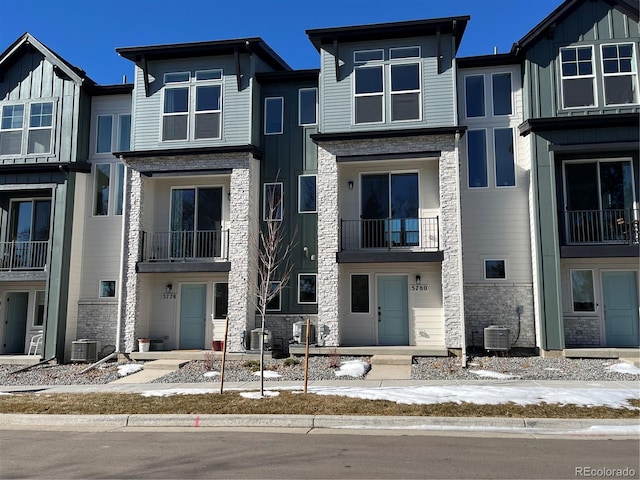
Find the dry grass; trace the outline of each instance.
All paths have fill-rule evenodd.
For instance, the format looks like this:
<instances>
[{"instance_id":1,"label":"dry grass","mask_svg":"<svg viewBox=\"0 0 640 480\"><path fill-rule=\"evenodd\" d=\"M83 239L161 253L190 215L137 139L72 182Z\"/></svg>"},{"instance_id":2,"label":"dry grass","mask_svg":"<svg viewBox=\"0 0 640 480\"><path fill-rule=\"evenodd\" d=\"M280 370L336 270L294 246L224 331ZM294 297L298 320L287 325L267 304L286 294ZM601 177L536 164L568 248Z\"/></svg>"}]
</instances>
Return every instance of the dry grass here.
<instances>
[{"instance_id":1,"label":"dry grass","mask_svg":"<svg viewBox=\"0 0 640 480\"><path fill-rule=\"evenodd\" d=\"M355 399L339 396L323 396L282 391L278 397L257 400L247 399L234 392L221 394L177 395L166 397L144 397L138 394L19 394L0 396L0 413L47 414L286 414L415 416L549 418L639 418L639 410L602 407L580 407L573 405L563 406L544 404L529 406L510 404L487 406L465 403L461 404L447 403L432 405L404 405L388 401ZM640 408L640 400L630 400L633 407Z\"/></svg>"}]
</instances>

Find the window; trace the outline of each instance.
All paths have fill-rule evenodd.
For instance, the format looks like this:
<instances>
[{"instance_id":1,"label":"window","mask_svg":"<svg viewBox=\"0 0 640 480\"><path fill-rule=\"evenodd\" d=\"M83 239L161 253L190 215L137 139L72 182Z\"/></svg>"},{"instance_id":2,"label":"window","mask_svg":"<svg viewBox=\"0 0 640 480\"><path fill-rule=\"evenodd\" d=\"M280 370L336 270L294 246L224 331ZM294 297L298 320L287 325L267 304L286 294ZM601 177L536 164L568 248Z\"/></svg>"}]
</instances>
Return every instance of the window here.
<instances>
[{"instance_id":1,"label":"window","mask_svg":"<svg viewBox=\"0 0 640 480\"><path fill-rule=\"evenodd\" d=\"M351 313L369 313L370 309L369 302L369 275L352 274L351 277Z\"/></svg>"},{"instance_id":2,"label":"window","mask_svg":"<svg viewBox=\"0 0 640 480\"><path fill-rule=\"evenodd\" d=\"M571 270L570 274L571 278L572 306L574 312L595 312L595 300L593 274L593 270Z\"/></svg>"},{"instance_id":3,"label":"window","mask_svg":"<svg viewBox=\"0 0 640 480\"><path fill-rule=\"evenodd\" d=\"M421 75L420 46L390 48L388 61L384 62L384 50L354 51L354 124L381 123L385 121L385 111L389 108L391 122L420 120L422 104L421 99Z\"/></svg>"},{"instance_id":4,"label":"window","mask_svg":"<svg viewBox=\"0 0 640 480\"><path fill-rule=\"evenodd\" d=\"M486 130L467 130L467 146L468 168L468 182L469 188L477 188L488 187L487 163Z\"/></svg>"},{"instance_id":5,"label":"window","mask_svg":"<svg viewBox=\"0 0 640 480\"><path fill-rule=\"evenodd\" d=\"M634 59L634 45L630 43L626 44L610 45L603 45L601 48L605 105L620 105L638 103L637 90L638 84L636 66Z\"/></svg>"},{"instance_id":6,"label":"window","mask_svg":"<svg viewBox=\"0 0 640 480\"><path fill-rule=\"evenodd\" d=\"M123 211L123 205L124 183L124 175L125 171L124 168L124 164L120 163L115 165L116 171L116 182L115 189L116 187L115 198L115 208L114 215L122 215Z\"/></svg>"},{"instance_id":7,"label":"window","mask_svg":"<svg viewBox=\"0 0 640 480\"><path fill-rule=\"evenodd\" d=\"M582 47L568 47L560 49L561 65L562 90L563 104L563 108L572 108L592 106L596 105L594 83L595 77L593 65L593 48L590 46Z\"/></svg>"},{"instance_id":8,"label":"window","mask_svg":"<svg viewBox=\"0 0 640 480\"><path fill-rule=\"evenodd\" d=\"M109 204L111 169L111 164L96 164L94 174L94 205L93 214L97 216L105 215L109 215Z\"/></svg>"},{"instance_id":9,"label":"window","mask_svg":"<svg viewBox=\"0 0 640 480\"><path fill-rule=\"evenodd\" d=\"M263 220L268 221L280 221L283 217L283 200L282 196L283 190L283 183L267 183L264 185L263 206Z\"/></svg>"},{"instance_id":10,"label":"window","mask_svg":"<svg viewBox=\"0 0 640 480\"><path fill-rule=\"evenodd\" d=\"M130 149L131 129L131 114L123 114L118 116L117 144L117 151L127 151Z\"/></svg>"},{"instance_id":11,"label":"window","mask_svg":"<svg viewBox=\"0 0 640 480\"><path fill-rule=\"evenodd\" d=\"M181 141L186 140L217 139L221 138L222 120L222 70L196 71L192 77L191 72L166 73L164 77L165 87L164 91L162 137L162 141Z\"/></svg>"},{"instance_id":12,"label":"window","mask_svg":"<svg viewBox=\"0 0 640 480\"><path fill-rule=\"evenodd\" d=\"M504 73L492 74L492 88L493 110L493 116L510 115L513 113L512 108L512 96L511 73Z\"/></svg>"},{"instance_id":13,"label":"window","mask_svg":"<svg viewBox=\"0 0 640 480\"><path fill-rule=\"evenodd\" d=\"M299 175L299 213L317 213L316 198L316 185L317 175Z\"/></svg>"},{"instance_id":14,"label":"window","mask_svg":"<svg viewBox=\"0 0 640 480\"><path fill-rule=\"evenodd\" d=\"M42 269L46 268L48 249L48 241L50 236L51 214L51 199L36 199L30 200L22 199L11 201L8 236L7 241L12 242L9 254L9 258L5 260L11 268L20 269Z\"/></svg>"},{"instance_id":15,"label":"window","mask_svg":"<svg viewBox=\"0 0 640 480\"><path fill-rule=\"evenodd\" d=\"M96 142L96 154L109 154L114 151L128 151L130 147L131 125L131 114L122 114L118 115L97 115ZM114 116L116 119L116 128L114 132Z\"/></svg>"},{"instance_id":16,"label":"window","mask_svg":"<svg viewBox=\"0 0 640 480\"><path fill-rule=\"evenodd\" d=\"M195 188L172 188L171 196L169 256L173 258L213 258L221 256L222 240L222 187L199 187Z\"/></svg>"},{"instance_id":17,"label":"window","mask_svg":"<svg viewBox=\"0 0 640 480\"><path fill-rule=\"evenodd\" d=\"M97 123L97 140L96 153L110 153L112 144L112 127L113 117L110 115L99 115Z\"/></svg>"},{"instance_id":18,"label":"window","mask_svg":"<svg viewBox=\"0 0 640 480\"><path fill-rule=\"evenodd\" d=\"M34 154L49 153L51 150L51 141L53 110L53 102L45 102L43 103L32 103L30 109L30 117L27 152L29 154Z\"/></svg>"},{"instance_id":19,"label":"window","mask_svg":"<svg viewBox=\"0 0 640 480\"><path fill-rule=\"evenodd\" d=\"M51 153L52 147L53 102L40 102L30 104L4 105L2 108L0 124L0 155L19 155L23 153L30 154L42 154ZM26 135L22 135L25 128L25 110L28 106L29 110L29 118Z\"/></svg>"},{"instance_id":20,"label":"window","mask_svg":"<svg viewBox=\"0 0 640 480\"><path fill-rule=\"evenodd\" d=\"M274 281L270 283L270 293L276 293L266 305L266 311L281 311L281 295L282 287L280 281Z\"/></svg>"},{"instance_id":21,"label":"window","mask_svg":"<svg viewBox=\"0 0 640 480\"><path fill-rule=\"evenodd\" d=\"M34 320L33 325L37 327L44 325L45 307L45 291L36 291L35 300L35 305Z\"/></svg>"},{"instance_id":22,"label":"window","mask_svg":"<svg viewBox=\"0 0 640 480\"><path fill-rule=\"evenodd\" d=\"M484 259L484 277L486 280L495 279L506 279L506 264L505 260L499 259Z\"/></svg>"},{"instance_id":23,"label":"window","mask_svg":"<svg viewBox=\"0 0 640 480\"><path fill-rule=\"evenodd\" d=\"M465 94L466 116L469 117L485 117L485 104L484 81L484 76L482 75L465 76Z\"/></svg>"},{"instance_id":24,"label":"window","mask_svg":"<svg viewBox=\"0 0 640 480\"><path fill-rule=\"evenodd\" d=\"M264 131L265 135L282 134L283 130L284 99L281 97L273 97L271 98L265 98L264 127Z\"/></svg>"},{"instance_id":25,"label":"window","mask_svg":"<svg viewBox=\"0 0 640 480\"><path fill-rule=\"evenodd\" d=\"M316 288L316 280L317 274L299 274L298 279L298 304L313 304L317 303Z\"/></svg>"},{"instance_id":26,"label":"window","mask_svg":"<svg viewBox=\"0 0 640 480\"><path fill-rule=\"evenodd\" d=\"M318 89L316 88L299 89L299 126L308 125L313 125L317 124L317 95Z\"/></svg>"},{"instance_id":27,"label":"window","mask_svg":"<svg viewBox=\"0 0 640 480\"><path fill-rule=\"evenodd\" d=\"M214 283L214 319L224 319L227 317L228 309L228 283Z\"/></svg>"},{"instance_id":28,"label":"window","mask_svg":"<svg viewBox=\"0 0 640 480\"><path fill-rule=\"evenodd\" d=\"M495 169L495 177L496 187L515 186L514 142L513 137L513 132L511 128L497 129L494 129L494 147Z\"/></svg>"},{"instance_id":29,"label":"window","mask_svg":"<svg viewBox=\"0 0 640 480\"><path fill-rule=\"evenodd\" d=\"M99 284L99 298L112 298L116 297L116 280L101 280Z\"/></svg>"}]
</instances>

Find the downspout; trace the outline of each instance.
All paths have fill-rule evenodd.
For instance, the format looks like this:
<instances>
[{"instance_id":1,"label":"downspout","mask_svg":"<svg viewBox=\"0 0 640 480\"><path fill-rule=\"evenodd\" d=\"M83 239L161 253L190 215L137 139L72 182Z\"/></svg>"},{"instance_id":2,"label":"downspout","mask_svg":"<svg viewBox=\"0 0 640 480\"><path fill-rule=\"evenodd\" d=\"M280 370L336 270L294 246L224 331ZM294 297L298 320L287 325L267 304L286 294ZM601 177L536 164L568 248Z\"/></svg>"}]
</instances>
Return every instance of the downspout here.
<instances>
[{"instance_id":1,"label":"downspout","mask_svg":"<svg viewBox=\"0 0 640 480\"><path fill-rule=\"evenodd\" d=\"M125 244L128 240L125 238L126 230L126 221L128 201L128 166L123 162L124 166L123 193L123 208L122 215L121 238L119 281L119 285L118 306L117 321L115 345L115 353L120 353L121 344L122 318L123 294L125 290L123 282L124 280L124 273L125 263L124 259L125 251ZM120 160L123 161L122 156L120 156Z\"/></svg>"}]
</instances>

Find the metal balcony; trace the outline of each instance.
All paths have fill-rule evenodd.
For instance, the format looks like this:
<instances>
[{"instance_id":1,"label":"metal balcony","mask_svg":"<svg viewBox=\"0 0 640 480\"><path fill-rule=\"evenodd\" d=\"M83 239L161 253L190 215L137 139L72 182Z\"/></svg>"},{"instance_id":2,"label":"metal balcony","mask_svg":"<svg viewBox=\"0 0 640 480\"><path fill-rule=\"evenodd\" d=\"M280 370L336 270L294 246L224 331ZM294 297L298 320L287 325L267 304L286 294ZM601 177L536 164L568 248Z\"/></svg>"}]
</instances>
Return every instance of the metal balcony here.
<instances>
[{"instance_id":1,"label":"metal balcony","mask_svg":"<svg viewBox=\"0 0 640 480\"><path fill-rule=\"evenodd\" d=\"M0 242L0 270L5 272L29 270L32 271L45 271L47 262L47 256L49 248L49 241L13 241L11 242Z\"/></svg>"},{"instance_id":2,"label":"metal balcony","mask_svg":"<svg viewBox=\"0 0 640 480\"><path fill-rule=\"evenodd\" d=\"M409 251L439 251L439 217L428 217L426 218L397 218L377 219L341 220L340 245L340 251L404 250Z\"/></svg>"},{"instance_id":3,"label":"metal balcony","mask_svg":"<svg viewBox=\"0 0 640 480\"><path fill-rule=\"evenodd\" d=\"M588 210L568 211L564 212L565 230L565 240L567 245L597 245L601 244L616 245L639 245L639 211L635 209L608 209L606 210Z\"/></svg>"},{"instance_id":4,"label":"metal balcony","mask_svg":"<svg viewBox=\"0 0 640 480\"><path fill-rule=\"evenodd\" d=\"M159 232L143 232L142 262L175 262L228 260L228 250L229 230L213 230L211 231L181 231Z\"/></svg>"}]
</instances>

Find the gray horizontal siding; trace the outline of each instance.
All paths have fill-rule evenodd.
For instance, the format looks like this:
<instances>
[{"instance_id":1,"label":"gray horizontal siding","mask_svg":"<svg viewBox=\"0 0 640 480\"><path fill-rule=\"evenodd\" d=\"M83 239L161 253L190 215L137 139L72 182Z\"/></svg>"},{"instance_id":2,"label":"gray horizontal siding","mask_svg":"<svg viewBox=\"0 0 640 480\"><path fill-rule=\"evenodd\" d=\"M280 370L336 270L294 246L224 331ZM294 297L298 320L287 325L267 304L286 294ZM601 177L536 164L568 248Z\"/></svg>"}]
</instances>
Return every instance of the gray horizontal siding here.
<instances>
[{"instance_id":1,"label":"gray horizontal siding","mask_svg":"<svg viewBox=\"0 0 640 480\"><path fill-rule=\"evenodd\" d=\"M320 100L321 132L326 133L359 130L382 130L446 126L455 124L454 89L451 35L442 35L440 44L441 64L441 73L437 74L436 37L430 37L388 40L377 42L362 42L339 45L340 67L340 80L336 81L335 62L332 45L321 51L322 74L320 78ZM390 109L386 108L386 122L381 124L353 125L353 51L382 48L387 52L390 47L421 46L422 62L422 121L392 123L388 121Z\"/></svg>"}]
</instances>

